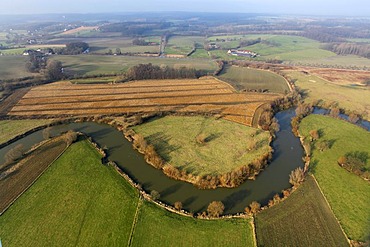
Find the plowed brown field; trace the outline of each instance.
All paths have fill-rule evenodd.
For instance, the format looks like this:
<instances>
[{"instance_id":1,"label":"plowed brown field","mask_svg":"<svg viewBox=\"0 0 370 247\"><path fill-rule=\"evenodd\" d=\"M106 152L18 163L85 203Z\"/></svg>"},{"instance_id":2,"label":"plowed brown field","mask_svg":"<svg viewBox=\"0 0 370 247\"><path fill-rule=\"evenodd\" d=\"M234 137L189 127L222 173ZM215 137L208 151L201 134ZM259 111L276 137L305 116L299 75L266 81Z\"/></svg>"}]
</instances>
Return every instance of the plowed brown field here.
<instances>
[{"instance_id":1,"label":"plowed brown field","mask_svg":"<svg viewBox=\"0 0 370 247\"><path fill-rule=\"evenodd\" d=\"M68 82L60 82L36 87L30 90L12 109L8 115L29 116L33 116L44 115L48 116L67 115L86 115L132 113L152 112L161 111L173 111L195 113L207 113L211 112L220 114L226 119L247 125L251 125L255 111L260 105L270 101L281 96L277 94L238 93L228 84L213 78L205 78L197 80L195 79L175 80L154 80L138 81L122 84L111 84L75 85Z\"/></svg>"}]
</instances>

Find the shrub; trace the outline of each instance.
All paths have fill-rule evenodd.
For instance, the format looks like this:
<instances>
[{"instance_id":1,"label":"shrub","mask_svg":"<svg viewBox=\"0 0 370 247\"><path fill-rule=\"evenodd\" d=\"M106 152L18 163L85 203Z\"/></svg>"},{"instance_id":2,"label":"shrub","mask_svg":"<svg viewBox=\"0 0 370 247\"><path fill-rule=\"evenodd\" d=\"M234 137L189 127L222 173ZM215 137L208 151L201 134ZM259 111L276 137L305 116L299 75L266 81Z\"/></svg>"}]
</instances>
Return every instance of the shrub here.
<instances>
[{"instance_id":1,"label":"shrub","mask_svg":"<svg viewBox=\"0 0 370 247\"><path fill-rule=\"evenodd\" d=\"M196 142L199 144L204 145L206 142L206 138L207 138L205 134L203 133L199 134L196 136Z\"/></svg>"},{"instance_id":2,"label":"shrub","mask_svg":"<svg viewBox=\"0 0 370 247\"><path fill-rule=\"evenodd\" d=\"M24 152L24 148L23 144L19 144L17 145L8 151L5 155L5 157L6 163L10 163L15 161L22 157Z\"/></svg>"}]
</instances>

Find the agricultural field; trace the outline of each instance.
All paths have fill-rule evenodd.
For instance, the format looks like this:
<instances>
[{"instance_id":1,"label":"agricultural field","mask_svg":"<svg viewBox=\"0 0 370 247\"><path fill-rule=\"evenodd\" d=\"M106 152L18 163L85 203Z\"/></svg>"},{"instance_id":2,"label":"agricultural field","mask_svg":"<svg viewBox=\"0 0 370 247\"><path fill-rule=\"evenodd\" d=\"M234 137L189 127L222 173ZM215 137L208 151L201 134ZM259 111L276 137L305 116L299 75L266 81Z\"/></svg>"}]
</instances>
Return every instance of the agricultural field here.
<instances>
[{"instance_id":1,"label":"agricultural field","mask_svg":"<svg viewBox=\"0 0 370 247\"><path fill-rule=\"evenodd\" d=\"M268 92L281 93L286 93L290 90L286 81L283 77L274 73L267 71L255 69L246 68L234 66L227 66L222 72L219 77L221 79L231 84L235 88L240 91L247 90L267 90Z\"/></svg>"},{"instance_id":2,"label":"agricultural field","mask_svg":"<svg viewBox=\"0 0 370 247\"><path fill-rule=\"evenodd\" d=\"M180 216L162 209L158 208L150 202L144 202L141 207L137 224L133 237L133 246L184 246L254 246L252 228L250 223L250 219L232 219L210 220L203 220Z\"/></svg>"},{"instance_id":3,"label":"agricultural field","mask_svg":"<svg viewBox=\"0 0 370 247\"><path fill-rule=\"evenodd\" d=\"M34 74L27 71L26 68L27 57L21 56L0 56L0 80L13 79L26 77L30 76L34 76Z\"/></svg>"},{"instance_id":4,"label":"agricultural field","mask_svg":"<svg viewBox=\"0 0 370 247\"><path fill-rule=\"evenodd\" d=\"M143 46L133 45L133 38L127 38L123 37L114 39L110 38L105 38L93 39L87 40L90 47L90 53L95 54L107 54L111 50L115 54L118 47L122 53L159 53L159 47L160 39L159 35L154 37L147 37L144 39L148 42L158 43L158 45L153 45Z\"/></svg>"},{"instance_id":5,"label":"agricultural field","mask_svg":"<svg viewBox=\"0 0 370 247\"><path fill-rule=\"evenodd\" d=\"M14 200L37 179L39 175L43 173L47 168L63 151L66 147L65 141L60 137L49 141L27 155L18 162L0 165L0 212L3 212L10 204Z\"/></svg>"},{"instance_id":6,"label":"agricultural field","mask_svg":"<svg viewBox=\"0 0 370 247\"><path fill-rule=\"evenodd\" d=\"M4 120L0 121L0 144L6 142L11 139L32 129L39 126L45 125L51 122L51 120L37 119L35 120Z\"/></svg>"},{"instance_id":7,"label":"agricultural field","mask_svg":"<svg viewBox=\"0 0 370 247\"><path fill-rule=\"evenodd\" d=\"M302 120L298 131L307 139L309 135L309 131L314 130L319 130L321 134L319 141L328 141L333 144L328 150L320 151L316 148L317 143L314 144L311 160L311 171L316 178L335 215L338 219L347 235L351 239L364 241L369 240L370 204L370 198L369 196L370 186L369 182L352 173L339 166L337 162L338 158L350 152L365 152L369 156L370 144L370 133L363 129L346 121L319 115L310 115ZM367 167L370 167L369 158L367 161Z\"/></svg>"},{"instance_id":8,"label":"agricultural field","mask_svg":"<svg viewBox=\"0 0 370 247\"><path fill-rule=\"evenodd\" d=\"M183 80L154 80L138 81L121 84L113 84L109 85L105 84L72 84L69 82L60 82L32 88L12 109L8 114L15 116L20 115L24 116L43 115L86 115L128 113L170 111L200 113L216 113L221 114L226 119L247 125L251 125L255 110L261 105L274 99L281 96L277 94L241 93L236 93L230 85L210 77L211 78Z\"/></svg>"},{"instance_id":9,"label":"agricultural field","mask_svg":"<svg viewBox=\"0 0 370 247\"><path fill-rule=\"evenodd\" d=\"M313 74L309 74L299 71L287 71L287 75L295 81L295 85L304 93L304 100L307 102L318 102L323 105L335 102L337 102L338 106L348 111L354 111L363 115L365 119L370 119L370 101L368 100L370 97L370 88L358 85L358 80L353 82L349 81L345 84L342 81L338 83L337 81L331 82ZM335 78L335 75L330 76ZM324 77L326 75L320 74ZM339 73L335 74L339 76Z\"/></svg>"},{"instance_id":10,"label":"agricultural field","mask_svg":"<svg viewBox=\"0 0 370 247\"><path fill-rule=\"evenodd\" d=\"M325 200L314 180L311 176L307 176L306 180L291 196L284 201L270 208L259 213L256 217L256 232L258 245L266 247L289 246L350 246L346 238L341 229L339 224Z\"/></svg>"},{"instance_id":11,"label":"agricultural field","mask_svg":"<svg viewBox=\"0 0 370 247\"><path fill-rule=\"evenodd\" d=\"M66 152L37 180L35 184L20 197L0 218L0 233L3 246L47 246L54 245L65 246L73 244L79 246L101 246L122 246L127 244L139 198L137 193L113 168L101 165L100 154L86 141L79 141L68 148Z\"/></svg>"},{"instance_id":12,"label":"agricultural field","mask_svg":"<svg viewBox=\"0 0 370 247\"><path fill-rule=\"evenodd\" d=\"M187 117L175 116L167 116L134 127L134 131L144 136L148 143L154 145L155 149L164 160L175 167L198 176L224 174L238 168L246 165L270 151L269 142L270 135L269 132L219 119L209 118L198 116ZM205 144L198 144L197 139L198 134L205 136ZM255 147L250 148L251 145L255 145Z\"/></svg>"},{"instance_id":13,"label":"agricultural field","mask_svg":"<svg viewBox=\"0 0 370 247\"><path fill-rule=\"evenodd\" d=\"M333 83L340 85L351 86L357 85L358 86L365 86L366 82L370 82L370 72L366 71L351 70L335 69L331 69L309 68L303 68L302 70L306 71L314 75L321 77L326 80Z\"/></svg>"},{"instance_id":14,"label":"agricultural field","mask_svg":"<svg viewBox=\"0 0 370 247\"><path fill-rule=\"evenodd\" d=\"M195 44L199 44L203 47L204 39L205 38L198 36L174 36L169 38L168 42L165 48L165 53L168 54L182 55L186 55L191 52Z\"/></svg>"},{"instance_id":15,"label":"agricultural field","mask_svg":"<svg viewBox=\"0 0 370 247\"><path fill-rule=\"evenodd\" d=\"M76 143L69 147L65 153L37 180L35 184L20 197L0 218L0 232L2 243L7 246L51 245L58 246L74 245L79 246L101 246L120 246L127 245L131 237L131 246L141 246L145 245L156 246L208 246L210 243L214 245L253 246L253 240L252 226L249 219L198 220L193 218L181 216L171 213L139 198L138 194L132 186L127 182L112 168L108 166L103 166L100 162L100 156L88 142L84 140Z\"/></svg>"},{"instance_id":16,"label":"agricultural field","mask_svg":"<svg viewBox=\"0 0 370 247\"><path fill-rule=\"evenodd\" d=\"M89 55L79 55L77 56L58 56L53 58L60 61L61 61L67 73L75 75L80 75L113 74L125 72L129 68L140 63L144 64L151 63L155 65L166 65L172 67L178 68L182 67L195 68L199 70L205 70L211 73L218 68L215 62L209 60L187 59L176 59L155 57L113 56Z\"/></svg>"}]
</instances>

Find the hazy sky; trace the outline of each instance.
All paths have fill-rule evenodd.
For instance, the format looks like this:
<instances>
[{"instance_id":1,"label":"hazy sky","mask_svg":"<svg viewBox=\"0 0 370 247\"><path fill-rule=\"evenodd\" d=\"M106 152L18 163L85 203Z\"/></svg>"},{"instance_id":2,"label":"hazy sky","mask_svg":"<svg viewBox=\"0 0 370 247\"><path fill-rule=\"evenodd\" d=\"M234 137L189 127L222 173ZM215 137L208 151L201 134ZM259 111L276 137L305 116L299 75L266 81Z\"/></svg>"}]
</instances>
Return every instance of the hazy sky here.
<instances>
[{"instance_id":1,"label":"hazy sky","mask_svg":"<svg viewBox=\"0 0 370 247\"><path fill-rule=\"evenodd\" d=\"M186 11L209 12L226 12L259 13L296 14L327 15L366 16L370 17L370 0L9 0L3 0L1 4L0 14L27 14L50 13L87 13L110 12L168 11Z\"/></svg>"}]
</instances>

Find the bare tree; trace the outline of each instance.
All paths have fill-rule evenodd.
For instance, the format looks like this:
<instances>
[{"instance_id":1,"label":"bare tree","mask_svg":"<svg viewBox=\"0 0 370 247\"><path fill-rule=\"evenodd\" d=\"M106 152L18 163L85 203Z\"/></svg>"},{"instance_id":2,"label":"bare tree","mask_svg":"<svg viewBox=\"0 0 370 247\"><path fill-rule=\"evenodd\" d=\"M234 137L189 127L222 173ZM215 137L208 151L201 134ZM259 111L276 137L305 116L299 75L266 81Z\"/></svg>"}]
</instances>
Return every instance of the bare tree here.
<instances>
[{"instance_id":1,"label":"bare tree","mask_svg":"<svg viewBox=\"0 0 370 247\"><path fill-rule=\"evenodd\" d=\"M175 209L179 210L180 211L181 210L183 205L182 206L182 202L178 201L177 200L174 204Z\"/></svg>"},{"instance_id":2,"label":"bare tree","mask_svg":"<svg viewBox=\"0 0 370 247\"><path fill-rule=\"evenodd\" d=\"M151 196L153 200L158 200L160 197L160 193L158 191L154 190L152 190L150 194L150 196Z\"/></svg>"},{"instance_id":3,"label":"bare tree","mask_svg":"<svg viewBox=\"0 0 370 247\"><path fill-rule=\"evenodd\" d=\"M68 132L64 134L64 139L67 145L68 146L72 144L73 142L77 140L77 133L75 131L71 130L68 131Z\"/></svg>"},{"instance_id":4,"label":"bare tree","mask_svg":"<svg viewBox=\"0 0 370 247\"><path fill-rule=\"evenodd\" d=\"M19 144L17 145L8 151L5 155L5 157L6 163L10 163L15 161L23 156L24 152L24 148L23 144Z\"/></svg>"},{"instance_id":5,"label":"bare tree","mask_svg":"<svg viewBox=\"0 0 370 247\"><path fill-rule=\"evenodd\" d=\"M260 208L261 206L258 202L254 201L250 204L249 208L250 206L250 209L251 213L256 214L259 210L260 212Z\"/></svg>"},{"instance_id":6,"label":"bare tree","mask_svg":"<svg viewBox=\"0 0 370 247\"><path fill-rule=\"evenodd\" d=\"M44 139L47 140L51 138L51 127L48 127L44 129L42 133Z\"/></svg>"},{"instance_id":7,"label":"bare tree","mask_svg":"<svg viewBox=\"0 0 370 247\"><path fill-rule=\"evenodd\" d=\"M224 205L221 201L212 201L207 208L207 212L209 216L214 217L218 217L223 213L225 208Z\"/></svg>"},{"instance_id":8,"label":"bare tree","mask_svg":"<svg viewBox=\"0 0 370 247\"><path fill-rule=\"evenodd\" d=\"M303 182L304 180L304 172L302 168L300 167L299 167L294 170L293 170L289 176L290 177L289 181L293 186L297 186Z\"/></svg>"},{"instance_id":9,"label":"bare tree","mask_svg":"<svg viewBox=\"0 0 370 247\"><path fill-rule=\"evenodd\" d=\"M312 139L312 140L316 140L320 138L319 131L315 129L316 130L311 130L309 133Z\"/></svg>"}]
</instances>

